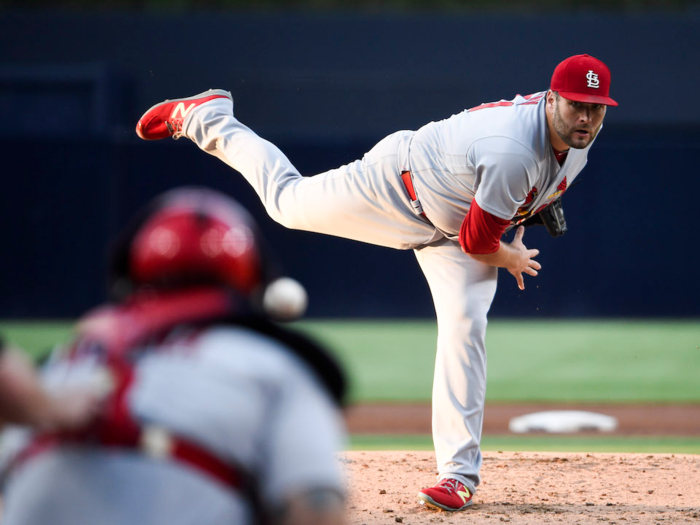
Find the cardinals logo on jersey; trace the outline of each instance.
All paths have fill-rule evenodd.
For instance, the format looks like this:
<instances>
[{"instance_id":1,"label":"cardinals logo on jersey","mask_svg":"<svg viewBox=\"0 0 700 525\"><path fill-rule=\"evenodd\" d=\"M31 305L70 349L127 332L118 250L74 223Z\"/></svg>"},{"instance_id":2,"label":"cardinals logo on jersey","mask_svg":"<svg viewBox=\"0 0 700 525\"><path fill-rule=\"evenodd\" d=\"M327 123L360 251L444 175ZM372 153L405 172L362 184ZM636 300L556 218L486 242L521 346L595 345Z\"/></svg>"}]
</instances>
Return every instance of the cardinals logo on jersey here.
<instances>
[{"instance_id":1,"label":"cardinals logo on jersey","mask_svg":"<svg viewBox=\"0 0 700 525\"><path fill-rule=\"evenodd\" d=\"M535 187L533 187L527 196L522 206L518 208L517 215L513 220L529 217L532 211L526 208L529 204L533 202L538 195L538 189Z\"/></svg>"},{"instance_id":2,"label":"cardinals logo on jersey","mask_svg":"<svg viewBox=\"0 0 700 525\"><path fill-rule=\"evenodd\" d=\"M547 196L546 202L542 204L535 210L527 209L528 205L532 203L538 196L538 191L536 187L533 187L522 206L518 208L517 215L511 219L511 224L514 226L522 223L529 218L537 214L547 207L552 201L564 193L568 187L568 183L566 175L560 183L559 183L555 192Z\"/></svg>"},{"instance_id":3,"label":"cardinals logo on jersey","mask_svg":"<svg viewBox=\"0 0 700 525\"><path fill-rule=\"evenodd\" d=\"M557 186L557 191L547 197L548 200L550 200L558 197L565 192L568 186L567 180L565 176L561 183Z\"/></svg>"},{"instance_id":4,"label":"cardinals logo on jersey","mask_svg":"<svg viewBox=\"0 0 700 525\"><path fill-rule=\"evenodd\" d=\"M535 187L533 187L527 196L522 206L519 207L517 211L517 215L511 219L511 225L515 226L523 222L533 215L532 210L529 210L528 207L537 197L539 193L538 189Z\"/></svg>"}]
</instances>

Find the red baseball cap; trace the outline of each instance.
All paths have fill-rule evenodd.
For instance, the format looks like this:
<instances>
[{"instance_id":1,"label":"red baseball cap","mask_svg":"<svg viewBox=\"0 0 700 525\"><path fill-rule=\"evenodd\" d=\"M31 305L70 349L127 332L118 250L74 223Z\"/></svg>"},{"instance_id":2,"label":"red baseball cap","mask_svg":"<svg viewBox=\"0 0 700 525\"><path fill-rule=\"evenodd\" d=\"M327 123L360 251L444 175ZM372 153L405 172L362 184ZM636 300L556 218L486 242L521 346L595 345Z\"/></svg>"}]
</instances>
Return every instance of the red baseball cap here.
<instances>
[{"instance_id":1,"label":"red baseball cap","mask_svg":"<svg viewBox=\"0 0 700 525\"><path fill-rule=\"evenodd\" d=\"M555 69L551 81L550 89L559 93L562 97L574 101L612 106L618 106L617 102L609 97L609 92L611 77L609 68L601 61L587 54L571 56L560 63Z\"/></svg>"}]
</instances>

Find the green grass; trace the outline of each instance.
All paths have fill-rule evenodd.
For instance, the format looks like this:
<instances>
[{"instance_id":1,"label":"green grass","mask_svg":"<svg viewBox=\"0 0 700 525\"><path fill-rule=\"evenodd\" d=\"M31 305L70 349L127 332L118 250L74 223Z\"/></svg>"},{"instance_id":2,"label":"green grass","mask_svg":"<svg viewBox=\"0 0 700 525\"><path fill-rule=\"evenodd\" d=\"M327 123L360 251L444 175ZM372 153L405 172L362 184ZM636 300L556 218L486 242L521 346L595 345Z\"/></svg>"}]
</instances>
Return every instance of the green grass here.
<instances>
[{"instance_id":1,"label":"green grass","mask_svg":"<svg viewBox=\"0 0 700 525\"><path fill-rule=\"evenodd\" d=\"M45 354L56 345L69 341L72 333L72 323L65 321L5 321L0 323L0 332L6 340L20 346L36 359Z\"/></svg>"},{"instance_id":2,"label":"green grass","mask_svg":"<svg viewBox=\"0 0 700 525\"><path fill-rule=\"evenodd\" d=\"M639 436L557 436L536 435L519 436L483 436L481 447L483 451L539 451L562 452L596 452L700 454L700 439L691 437ZM360 434L351 436L349 450L418 450L433 451L433 445L431 435L392 435Z\"/></svg>"},{"instance_id":3,"label":"green grass","mask_svg":"<svg viewBox=\"0 0 700 525\"><path fill-rule=\"evenodd\" d=\"M490 323L487 340L489 366L487 402L595 402L700 403L700 321L550 321L498 320ZM352 383L351 396L353 401L429 402L437 332L434 322L421 320L401 321L310 321L296 322L295 327L310 333L331 346L348 369ZM71 333L70 324L58 322L42 323L0 322L0 331L11 341L18 343L36 357L56 343L68 340Z\"/></svg>"},{"instance_id":4,"label":"green grass","mask_svg":"<svg viewBox=\"0 0 700 525\"><path fill-rule=\"evenodd\" d=\"M489 364L487 400L502 402L645 402L649 403L700 402L700 322L632 321L499 321L491 322L487 339ZM310 321L296 323L296 327L329 344L345 364L351 377L353 401L429 402L437 329L432 321ZM484 436L482 449L488 451L618 452L700 454L700 439L688 437L614 436L558 436L538 435L518 436ZM55 344L68 341L72 332L69 322L0 322L0 331L9 341L19 344L36 358ZM356 450L433 450L429 435L353 435L349 447Z\"/></svg>"},{"instance_id":5,"label":"green grass","mask_svg":"<svg viewBox=\"0 0 700 525\"><path fill-rule=\"evenodd\" d=\"M597 402L610 403L637 402L666 403L671 402L700 403L700 321L528 321L498 320L490 324L487 337L488 363L487 401L512 402ZM350 372L353 381L352 398L357 401L429 401L437 331L433 321L380 322L376 321L305 321L297 326L315 335L333 347Z\"/></svg>"},{"instance_id":6,"label":"green grass","mask_svg":"<svg viewBox=\"0 0 700 525\"><path fill-rule=\"evenodd\" d=\"M555 322L534 324L523 322L500 324L488 336L490 400L527 399L553 401L583 401L626 402L653 401L694 402L700 401L700 323L696 321L689 322L631 321L616 322L585 321L581 322Z\"/></svg>"},{"instance_id":7,"label":"green grass","mask_svg":"<svg viewBox=\"0 0 700 525\"><path fill-rule=\"evenodd\" d=\"M353 400L429 401L431 394L432 380L437 332L433 322L421 321L398 321L392 322L370 321L304 321L297 324L297 328L308 332L328 344L337 354L345 365L351 378L351 392Z\"/></svg>"}]
</instances>

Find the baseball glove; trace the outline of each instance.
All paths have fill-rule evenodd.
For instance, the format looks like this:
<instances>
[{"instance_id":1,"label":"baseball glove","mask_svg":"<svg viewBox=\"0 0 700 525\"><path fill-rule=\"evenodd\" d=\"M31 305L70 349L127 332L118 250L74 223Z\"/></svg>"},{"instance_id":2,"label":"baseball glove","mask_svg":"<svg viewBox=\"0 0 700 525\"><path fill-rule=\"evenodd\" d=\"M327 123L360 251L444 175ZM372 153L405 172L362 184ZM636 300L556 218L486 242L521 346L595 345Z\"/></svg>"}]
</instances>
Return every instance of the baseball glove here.
<instances>
[{"instance_id":1,"label":"baseball glove","mask_svg":"<svg viewBox=\"0 0 700 525\"><path fill-rule=\"evenodd\" d=\"M524 221L522 225L526 227L537 225L544 225L551 236L556 237L564 235L567 231L567 227L563 210L561 197L559 197L548 206L540 212Z\"/></svg>"}]
</instances>

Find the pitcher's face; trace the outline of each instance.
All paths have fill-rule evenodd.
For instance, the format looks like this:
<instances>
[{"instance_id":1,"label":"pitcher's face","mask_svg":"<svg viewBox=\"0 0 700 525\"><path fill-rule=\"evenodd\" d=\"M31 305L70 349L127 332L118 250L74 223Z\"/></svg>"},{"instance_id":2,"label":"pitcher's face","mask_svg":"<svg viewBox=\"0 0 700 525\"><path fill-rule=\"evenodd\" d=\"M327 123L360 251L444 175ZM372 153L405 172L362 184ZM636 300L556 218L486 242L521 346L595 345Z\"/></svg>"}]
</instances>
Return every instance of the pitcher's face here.
<instances>
[{"instance_id":1,"label":"pitcher's face","mask_svg":"<svg viewBox=\"0 0 700 525\"><path fill-rule=\"evenodd\" d=\"M577 149L582 149L590 145L599 131L606 113L607 106L600 104L587 103L570 100L550 92L547 103L551 110L552 124L560 140L570 147Z\"/></svg>"}]
</instances>

